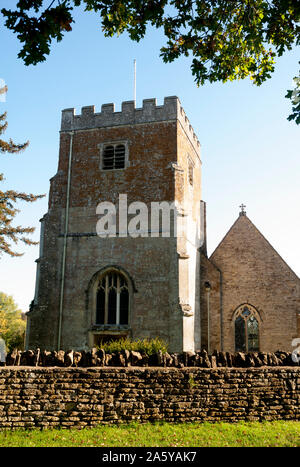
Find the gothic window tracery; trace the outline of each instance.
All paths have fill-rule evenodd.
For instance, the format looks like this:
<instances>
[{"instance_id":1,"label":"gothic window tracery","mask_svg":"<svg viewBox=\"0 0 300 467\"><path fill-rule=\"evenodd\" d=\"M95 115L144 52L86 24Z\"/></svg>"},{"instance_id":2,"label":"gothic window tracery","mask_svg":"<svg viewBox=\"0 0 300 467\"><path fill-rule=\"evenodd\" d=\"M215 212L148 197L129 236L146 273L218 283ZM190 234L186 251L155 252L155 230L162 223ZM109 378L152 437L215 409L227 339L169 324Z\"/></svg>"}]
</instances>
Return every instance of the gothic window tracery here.
<instances>
[{"instance_id":1,"label":"gothic window tracery","mask_svg":"<svg viewBox=\"0 0 300 467\"><path fill-rule=\"evenodd\" d=\"M244 304L238 308L234 316L235 349L236 352L241 351L245 352L258 351L259 349L259 324L258 315L254 307L250 305Z\"/></svg>"},{"instance_id":2,"label":"gothic window tracery","mask_svg":"<svg viewBox=\"0 0 300 467\"><path fill-rule=\"evenodd\" d=\"M100 278L97 289L96 298L96 325L127 325L129 320L129 290L127 280L121 273L114 271L109 271Z\"/></svg>"}]
</instances>

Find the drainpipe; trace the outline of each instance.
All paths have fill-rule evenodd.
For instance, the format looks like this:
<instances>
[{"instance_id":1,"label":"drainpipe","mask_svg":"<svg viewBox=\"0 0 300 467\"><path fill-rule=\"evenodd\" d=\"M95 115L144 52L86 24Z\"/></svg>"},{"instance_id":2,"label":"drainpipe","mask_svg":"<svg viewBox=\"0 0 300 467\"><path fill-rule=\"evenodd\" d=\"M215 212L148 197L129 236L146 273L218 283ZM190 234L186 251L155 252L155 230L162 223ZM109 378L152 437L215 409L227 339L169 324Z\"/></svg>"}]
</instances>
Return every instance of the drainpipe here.
<instances>
[{"instance_id":1,"label":"drainpipe","mask_svg":"<svg viewBox=\"0 0 300 467\"><path fill-rule=\"evenodd\" d=\"M62 321L63 311L64 288L65 278L66 251L67 243L68 226L69 216L69 204L71 180L71 170L72 154L73 136L73 132L69 133L70 137L69 159L68 164L67 189L66 201L65 216L65 223L63 245L62 261L61 274L61 282L60 297L59 314L58 333L57 346L57 350L60 350L61 342Z\"/></svg>"},{"instance_id":2,"label":"drainpipe","mask_svg":"<svg viewBox=\"0 0 300 467\"><path fill-rule=\"evenodd\" d=\"M223 315L223 279L222 272L220 269L219 273L220 271L220 327L221 347L221 351L224 351L224 334Z\"/></svg>"},{"instance_id":3,"label":"drainpipe","mask_svg":"<svg viewBox=\"0 0 300 467\"><path fill-rule=\"evenodd\" d=\"M209 282L208 281L204 284L207 295L207 353L210 354L210 296L211 286Z\"/></svg>"}]
</instances>

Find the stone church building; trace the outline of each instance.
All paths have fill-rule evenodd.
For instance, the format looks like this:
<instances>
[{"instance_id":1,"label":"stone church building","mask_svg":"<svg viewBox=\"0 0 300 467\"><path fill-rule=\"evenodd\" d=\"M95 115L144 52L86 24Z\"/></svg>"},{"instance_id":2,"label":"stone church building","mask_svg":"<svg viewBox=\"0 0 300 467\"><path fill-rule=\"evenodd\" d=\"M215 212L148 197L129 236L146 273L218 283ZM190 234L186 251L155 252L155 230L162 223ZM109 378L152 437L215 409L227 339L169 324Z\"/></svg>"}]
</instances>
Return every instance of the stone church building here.
<instances>
[{"instance_id":1,"label":"stone church building","mask_svg":"<svg viewBox=\"0 0 300 467\"><path fill-rule=\"evenodd\" d=\"M51 180L48 211L41 220L40 256L37 260L36 288L33 302L27 315L26 348L87 350L103 341L127 336L134 339L158 337L168 342L170 351L192 351L200 349L234 351L260 351L292 350L292 340L300 335L300 280L247 217L243 205L239 217L209 259L206 252L206 207L201 194L201 158L199 141L177 97L165 97L163 105L158 106L155 99L144 100L142 108L136 108L134 101L123 102L121 111L116 112L113 104L102 104L101 112L96 113L93 106L83 107L78 116L73 108L62 111L58 171ZM107 216L107 223L112 229L105 232L96 228L103 219L100 214ZM164 223L165 207L169 208L169 230Z\"/></svg>"}]
</instances>

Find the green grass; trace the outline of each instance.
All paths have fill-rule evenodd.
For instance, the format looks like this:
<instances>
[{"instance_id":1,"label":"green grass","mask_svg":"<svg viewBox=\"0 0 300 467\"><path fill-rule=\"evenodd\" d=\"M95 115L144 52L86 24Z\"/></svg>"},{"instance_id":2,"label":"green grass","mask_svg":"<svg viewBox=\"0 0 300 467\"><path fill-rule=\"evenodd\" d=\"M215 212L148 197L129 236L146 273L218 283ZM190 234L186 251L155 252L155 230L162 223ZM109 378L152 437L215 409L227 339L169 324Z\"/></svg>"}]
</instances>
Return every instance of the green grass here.
<instances>
[{"instance_id":1,"label":"green grass","mask_svg":"<svg viewBox=\"0 0 300 467\"><path fill-rule=\"evenodd\" d=\"M290 421L277 421L273 422L256 422L222 423L211 424L207 422L203 423L175 424L165 423L145 424L133 423L126 425L101 425L94 428L86 428L79 430L73 429L25 430L0 432L0 446L5 447L86 447L90 446L99 447L122 447L126 446L145 447L267 447L277 446L292 447L300 446L300 422Z\"/></svg>"}]
</instances>

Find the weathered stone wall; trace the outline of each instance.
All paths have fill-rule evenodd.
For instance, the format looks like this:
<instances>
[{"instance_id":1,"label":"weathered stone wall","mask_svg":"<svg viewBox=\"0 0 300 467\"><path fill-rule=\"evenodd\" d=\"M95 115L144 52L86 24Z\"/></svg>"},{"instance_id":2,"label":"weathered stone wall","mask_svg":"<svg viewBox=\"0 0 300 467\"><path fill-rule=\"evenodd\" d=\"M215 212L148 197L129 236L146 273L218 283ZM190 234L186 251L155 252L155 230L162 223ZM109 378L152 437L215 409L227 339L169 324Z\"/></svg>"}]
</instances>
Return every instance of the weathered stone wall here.
<instances>
[{"instance_id":1,"label":"weathered stone wall","mask_svg":"<svg viewBox=\"0 0 300 467\"><path fill-rule=\"evenodd\" d=\"M205 289L205 284L208 279L213 288L209 295L209 305L210 327L209 326L210 334L210 349L222 349L221 334L222 317L221 314L222 310L221 293L221 274L214 264L209 260L205 254L201 253L200 266L200 289L201 307L200 305L201 313L201 348L208 349L208 295Z\"/></svg>"},{"instance_id":2,"label":"weathered stone wall","mask_svg":"<svg viewBox=\"0 0 300 467\"><path fill-rule=\"evenodd\" d=\"M194 338L196 334L196 350L200 348L198 279L199 275L199 256L198 249L201 184L200 144L176 96L164 99L164 105L157 107L155 99L144 100L142 109L136 109L133 102L123 102L121 112L114 112L114 104L103 104L101 112L95 113L93 106L84 107L80 115L76 115L74 109L65 109L62 114L58 171L51 181L48 212L43 219L42 249L38 263L37 286L34 302L28 315L27 339L26 348L63 349L88 349L97 344L99 336L111 333L115 336L124 331L116 326L106 329L95 328L96 307L95 296L89 285L95 276L106 268L118 267L130 283L130 313L127 334L133 338L159 337L165 340L171 349L176 351L195 350ZM177 202L183 210L186 202L192 211L191 221L193 238L151 237L150 228L137 238L119 236L119 225L116 237L99 238L96 233L96 226L100 216L95 212L99 202L108 201L118 205L120 194L127 195L127 203L144 202L150 211L151 202ZM101 170L101 146L116 142L123 142L129 155L123 170ZM64 250L65 223L69 166L70 159L70 180L68 229L66 235L66 250ZM188 179L188 159L194 164L194 185L190 185ZM65 252L65 271L63 272L63 252ZM61 289L64 278L64 289L62 294Z\"/></svg>"},{"instance_id":3,"label":"weathered stone wall","mask_svg":"<svg viewBox=\"0 0 300 467\"><path fill-rule=\"evenodd\" d=\"M137 420L141 422L163 420L170 422L197 421L225 421L234 422L242 420L300 420L300 368L285 367L244 368L219 368L215 369L191 368L55 368L6 367L0 369L0 429L68 427L82 428L88 426L94 426L100 423L121 423Z\"/></svg>"},{"instance_id":4,"label":"weathered stone wall","mask_svg":"<svg viewBox=\"0 0 300 467\"><path fill-rule=\"evenodd\" d=\"M176 123L144 123L143 126L103 128L78 132L74 135L69 219L67 243L61 348L90 348L94 343L90 342L89 335L95 319L95 311L87 301L87 293L92 276L107 266L117 265L131 277L134 283L130 311L130 336L141 338L158 335L169 341L169 314L179 305L173 301L178 297L176 276L177 272L176 242L174 238L119 238L99 238L96 234L96 225L99 218L96 213L98 203L108 201L118 204L118 194L127 194L129 204L133 201L149 202L162 200L169 201L174 199L174 179L171 163L176 162ZM70 136L62 132L58 172L51 182L51 194L49 198L49 210L44 219L45 228L43 255L39 258L40 276L36 303L30 315L29 347L57 348L58 319L60 302L61 272L68 164ZM103 172L99 169L100 159L98 144L103 141L129 140L131 165L124 170ZM171 326L177 328L181 324L177 322Z\"/></svg>"}]
</instances>

